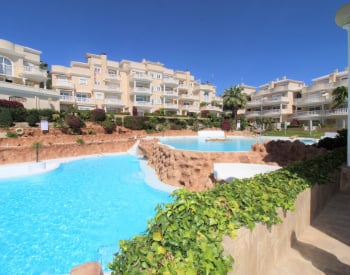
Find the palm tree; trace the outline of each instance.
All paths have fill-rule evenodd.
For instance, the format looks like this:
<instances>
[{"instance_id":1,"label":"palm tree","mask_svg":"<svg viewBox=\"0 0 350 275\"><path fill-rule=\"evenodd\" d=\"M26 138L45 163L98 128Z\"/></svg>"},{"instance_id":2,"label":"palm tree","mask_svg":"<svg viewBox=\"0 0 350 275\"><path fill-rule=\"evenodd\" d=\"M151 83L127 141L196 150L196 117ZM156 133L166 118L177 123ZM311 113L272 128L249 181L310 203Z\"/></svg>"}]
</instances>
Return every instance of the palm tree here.
<instances>
[{"instance_id":1,"label":"palm tree","mask_svg":"<svg viewBox=\"0 0 350 275\"><path fill-rule=\"evenodd\" d=\"M237 124L237 113L240 108L245 108L247 102L247 98L245 94L241 91L243 91L243 87L237 86L232 86L224 91L223 98L224 111L225 110L231 110L232 114L232 117L235 121Z\"/></svg>"},{"instance_id":2,"label":"palm tree","mask_svg":"<svg viewBox=\"0 0 350 275\"><path fill-rule=\"evenodd\" d=\"M335 108L346 102L347 102L348 98L348 91L347 87L343 86L338 86L340 87L335 88L332 93L333 97L333 107Z\"/></svg>"}]
</instances>

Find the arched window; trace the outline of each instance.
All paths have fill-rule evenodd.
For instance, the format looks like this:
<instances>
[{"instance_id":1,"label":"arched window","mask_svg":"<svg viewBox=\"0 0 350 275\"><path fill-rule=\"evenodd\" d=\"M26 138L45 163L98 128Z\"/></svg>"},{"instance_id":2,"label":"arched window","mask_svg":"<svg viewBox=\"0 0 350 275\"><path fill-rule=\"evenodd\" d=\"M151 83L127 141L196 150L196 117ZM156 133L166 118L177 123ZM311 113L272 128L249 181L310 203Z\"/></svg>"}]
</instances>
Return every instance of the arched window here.
<instances>
[{"instance_id":1,"label":"arched window","mask_svg":"<svg viewBox=\"0 0 350 275\"><path fill-rule=\"evenodd\" d=\"M5 57L1 57L0 55L0 75L5 75L12 76L13 74L13 68L12 61L9 59Z\"/></svg>"}]
</instances>

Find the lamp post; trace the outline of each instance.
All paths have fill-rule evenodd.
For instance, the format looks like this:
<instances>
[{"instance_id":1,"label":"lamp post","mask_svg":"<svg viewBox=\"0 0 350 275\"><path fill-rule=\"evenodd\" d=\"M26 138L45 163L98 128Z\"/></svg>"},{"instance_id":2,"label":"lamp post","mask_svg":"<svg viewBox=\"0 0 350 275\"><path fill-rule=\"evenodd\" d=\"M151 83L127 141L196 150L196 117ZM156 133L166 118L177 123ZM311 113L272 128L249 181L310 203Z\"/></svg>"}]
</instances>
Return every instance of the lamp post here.
<instances>
[{"instance_id":1,"label":"lamp post","mask_svg":"<svg viewBox=\"0 0 350 275\"><path fill-rule=\"evenodd\" d=\"M336 24L346 30L347 30L348 36L348 91L350 87L350 67L349 69L350 63L350 3L343 5L339 10L338 10L335 18ZM347 167L350 167L350 132L349 128L350 124L350 117L349 113L350 109L350 100L348 97L348 102L347 129L348 129L347 134Z\"/></svg>"}]
</instances>

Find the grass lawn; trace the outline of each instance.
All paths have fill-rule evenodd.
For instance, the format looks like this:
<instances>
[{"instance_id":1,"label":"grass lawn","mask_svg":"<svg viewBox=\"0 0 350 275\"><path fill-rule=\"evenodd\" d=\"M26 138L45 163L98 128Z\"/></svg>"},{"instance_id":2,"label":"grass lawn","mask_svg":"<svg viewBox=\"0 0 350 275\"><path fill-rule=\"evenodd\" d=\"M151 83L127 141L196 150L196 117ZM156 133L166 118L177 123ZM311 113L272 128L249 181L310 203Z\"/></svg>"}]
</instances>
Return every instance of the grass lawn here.
<instances>
[{"instance_id":1,"label":"grass lawn","mask_svg":"<svg viewBox=\"0 0 350 275\"><path fill-rule=\"evenodd\" d=\"M336 132L336 130L324 129L320 129L313 131L311 131L311 133L302 129L294 128L289 128L291 129L284 130L284 129L279 131L277 130L265 131L261 134L264 136L285 136L289 137L293 136L300 137L316 138L318 139L322 136L323 136L325 132Z\"/></svg>"}]
</instances>

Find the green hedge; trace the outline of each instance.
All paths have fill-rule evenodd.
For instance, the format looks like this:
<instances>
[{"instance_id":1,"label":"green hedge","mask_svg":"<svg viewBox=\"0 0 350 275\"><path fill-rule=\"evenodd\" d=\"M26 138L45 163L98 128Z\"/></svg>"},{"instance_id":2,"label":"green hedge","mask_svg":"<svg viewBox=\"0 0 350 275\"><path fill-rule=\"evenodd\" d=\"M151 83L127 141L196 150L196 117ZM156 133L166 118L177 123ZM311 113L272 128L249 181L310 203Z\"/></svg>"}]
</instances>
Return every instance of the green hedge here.
<instances>
[{"instance_id":1,"label":"green hedge","mask_svg":"<svg viewBox=\"0 0 350 275\"><path fill-rule=\"evenodd\" d=\"M253 229L257 222L263 222L269 226L282 222L277 213L277 209L293 210L296 197L299 193L315 184L322 184L329 181L329 175L346 161L346 151L343 147L313 159L302 162L297 162L282 169L266 174L256 176L250 179L236 180L230 183L218 184L214 189L199 193L191 192L184 189L175 191L172 195L174 199L173 203L158 205L155 217L149 221L148 227L145 233L137 236L132 240L119 241L120 249L115 255L114 261L108 265L113 274L224 274L230 271L233 261L232 256L223 256L222 237L227 234L234 237L238 228L245 226Z\"/></svg>"}]
</instances>

